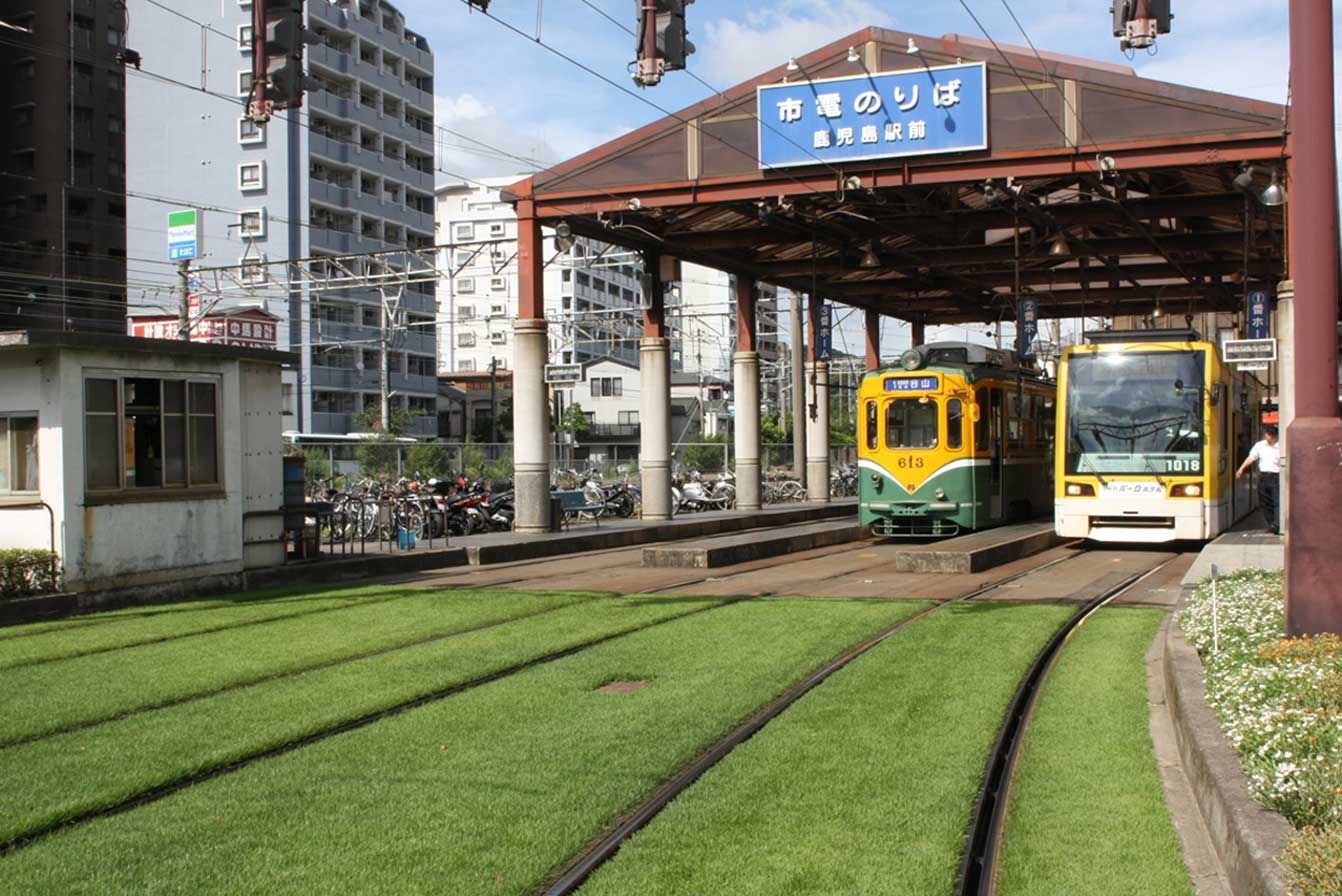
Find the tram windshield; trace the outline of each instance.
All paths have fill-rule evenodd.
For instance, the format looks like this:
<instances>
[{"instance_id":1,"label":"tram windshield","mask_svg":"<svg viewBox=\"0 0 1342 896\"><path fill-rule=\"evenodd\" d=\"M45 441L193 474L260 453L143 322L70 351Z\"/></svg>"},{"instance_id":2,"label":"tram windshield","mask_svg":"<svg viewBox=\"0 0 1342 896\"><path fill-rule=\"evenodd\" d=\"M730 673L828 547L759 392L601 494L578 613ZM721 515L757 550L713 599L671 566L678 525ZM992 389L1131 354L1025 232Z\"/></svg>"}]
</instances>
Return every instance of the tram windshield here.
<instances>
[{"instance_id":1,"label":"tram windshield","mask_svg":"<svg viewBox=\"0 0 1342 896\"><path fill-rule=\"evenodd\" d=\"M1203 404L1205 357L1204 351L1167 351L1163 352L1117 352L1071 355L1067 372L1067 433L1065 467L1068 474L1201 474L1205 431Z\"/></svg>"}]
</instances>

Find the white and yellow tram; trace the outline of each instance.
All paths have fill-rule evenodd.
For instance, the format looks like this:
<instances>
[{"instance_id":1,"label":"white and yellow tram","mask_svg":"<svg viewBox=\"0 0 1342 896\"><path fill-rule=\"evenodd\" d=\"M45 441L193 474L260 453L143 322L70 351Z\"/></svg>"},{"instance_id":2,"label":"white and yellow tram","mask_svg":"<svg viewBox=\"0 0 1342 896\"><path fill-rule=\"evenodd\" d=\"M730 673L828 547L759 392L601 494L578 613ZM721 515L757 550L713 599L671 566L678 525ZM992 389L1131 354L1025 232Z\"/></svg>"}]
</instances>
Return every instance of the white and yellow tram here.
<instances>
[{"instance_id":1,"label":"white and yellow tram","mask_svg":"<svg viewBox=\"0 0 1342 896\"><path fill-rule=\"evenodd\" d=\"M1250 478L1235 481L1237 463L1258 437L1258 418L1263 388L1257 379L1222 362L1215 346L1189 330L1146 330L1142 331L1086 333L1088 344L1068 347L1060 360L1055 481L1055 527L1058 535L1107 542L1163 542L1181 539L1206 540L1221 534L1256 507L1256 485Z\"/></svg>"}]
</instances>

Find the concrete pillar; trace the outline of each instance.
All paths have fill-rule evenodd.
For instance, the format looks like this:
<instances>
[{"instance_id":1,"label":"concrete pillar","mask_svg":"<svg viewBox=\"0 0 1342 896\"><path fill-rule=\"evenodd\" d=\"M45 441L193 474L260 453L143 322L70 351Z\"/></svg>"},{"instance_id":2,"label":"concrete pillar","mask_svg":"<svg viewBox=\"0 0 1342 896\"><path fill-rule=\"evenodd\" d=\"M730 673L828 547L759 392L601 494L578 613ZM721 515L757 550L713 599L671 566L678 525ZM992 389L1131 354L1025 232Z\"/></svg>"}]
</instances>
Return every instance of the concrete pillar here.
<instances>
[{"instance_id":1,"label":"concrete pillar","mask_svg":"<svg viewBox=\"0 0 1342 896\"><path fill-rule=\"evenodd\" d=\"M543 269L543 241L540 221L536 218L529 179L520 186L518 206L519 313L513 325L515 353L513 380L515 531L523 533L541 532L550 529L550 430L544 369L548 359L547 323L544 318Z\"/></svg>"},{"instance_id":2,"label":"concrete pillar","mask_svg":"<svg viewBox=\"0 0 1342 896\"><path fill-rule=\"evenodd\" d=\"M546 531L550 525L550 430L548 424L547 389L544 379L544 369L548 356L547 322L543 319L514 320L515 363L513 399L514 443L515 531L532 533Z\"/></svg>"},{"instance_id":3,"label":"concrete pillar","mask_svg":"<svg viewBox=\"0 0 1342 896\"><path fill-rule=\"evenodd\" d=\"M829 453L829 363L822 361L810 361L806 366L808 413L806 446L808 502L829 503L830 466Z\"/></svg>"},{"instance_id":4,"label":"concrete pillar","mask_svg":"<svg viewBox=\"0 0 1342 896\"><path fill-rule=\"evenodd\" d=\"M737 351L733 359L735 471L737 508L743 510L758 510L762 505L760 423L760 365L757 344L755 284L752 278L738 275L735 282Z\"/></svg>"},{"instance_id":5,"label":"concrete pillar","mask_svg":"<svg viewBox=\"0 0 1342 896\"><path fill-rule=\"evenodd\" d=\"M643 327L644 334L640 342L640 465L642 500L642 518L646 520L668 520L672 518L671 493L670 356L665 324L664 287L661 276L660 255L649 252L643 254L650 295L646 296Z\"/></svg>"},{"instance_id":6,"label":"concrete pillar","mask_svg":"<svg viewBox=\"0 0 1342 896\"><path fill-rule=\"evenodd\" d=\"M1276 368L1278 385L1279 437L1283 463L1280 479L1281 521L1283 531L1289 531L1289 499L1290 491L1288 429L1294 418L1294 283L1290 280L1284 280L1278 286L1278 297L1276 313L1276 337L1278 345L1278 357ZM1259 429L1255 419L1255 433Z\"/></svg>"},{"instance_id":7,"label":"concrete pillar","mask_svg":"<svg viewBox=\"0 0 1342 896\"><path fill-rule=\"evenodd\" d=\"M1291 456L1287 469L1292 495L1292 525L1287 531L1285 558L1285 629L1288 636L1342 631L1342 551L1338 550L1336 515L1342 503L1342 421L1338 417L1338 380L1339 222L1335 188L1336 181L1332 4L1326 0L1289 0L1292 135L1288 174L1288 209L1291 237L1288 268L1300 297L1293 310L1294 417L1288 436Z\"/></svg>"},{"instance_id":8,"label":"concrete pillar","mask_svg":"<svg viewBox=\"0 0 1342 896\"><path fill-rule=\"evenodd\" d=\"M640 466L642 498L642 518L646 520L670 520L672 515L671 498L670 384L669 341L666 337L645 337L640 340Z\"/></svg>"},{"instance_id":9,"label":"concrete pillar","mask_svg":"<svg viewBox=\"0 0 1342 896\"><path fill-rule=\"evenodd\" d=\"M866 369L875 371L880 365L880 336L881 316L879 312L868 308L865 312L865 329Z\"/></svg>"},{"instance_id":10,"label":"concrete pillar","mask_svg":"<svg viewBox=\"0 0 1342 896\"><path fill-rule=\"evenodd\" d=\"M733 357L733 374L735 414L734 425L737 508L741 510L758 510L762 506L760 420L760 364L758 351L739 351Z\"/></svg>"}]
</instances>

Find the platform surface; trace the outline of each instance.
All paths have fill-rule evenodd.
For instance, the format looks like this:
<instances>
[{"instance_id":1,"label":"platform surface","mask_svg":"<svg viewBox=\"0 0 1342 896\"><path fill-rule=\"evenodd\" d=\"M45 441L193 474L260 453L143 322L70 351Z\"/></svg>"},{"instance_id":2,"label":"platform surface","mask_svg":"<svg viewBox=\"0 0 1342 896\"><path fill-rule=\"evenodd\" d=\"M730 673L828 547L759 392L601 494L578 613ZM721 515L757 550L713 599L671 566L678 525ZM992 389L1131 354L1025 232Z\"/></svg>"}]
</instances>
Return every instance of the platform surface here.
<instances>
[{"instance_id":1,"label":"platform surface","mask_svg":"<svg viewBox=\"0 0 1342 896\"><path fill-rule=\"evenodd\" d=\"M853 518L756 529L742 533L643 548L641 565L648 568L688 568L709 569L735 565L745 562L861 540L868 536Z\"/></svg>"},{"instance_id":2,"label":"platform surface","mask_svg":"<svg viewBox=\"0 0 1342 896\"><path fill-rule=\"evenodd\" d=\"M938 541L901 545L895 556L896 571L904 572L939 573L968 573L977 572L1040 552L1061 543L1066 540L1055 534L1052 520L1037 520L1032 522L998 527Z\"/></svg>"}]
</instances>

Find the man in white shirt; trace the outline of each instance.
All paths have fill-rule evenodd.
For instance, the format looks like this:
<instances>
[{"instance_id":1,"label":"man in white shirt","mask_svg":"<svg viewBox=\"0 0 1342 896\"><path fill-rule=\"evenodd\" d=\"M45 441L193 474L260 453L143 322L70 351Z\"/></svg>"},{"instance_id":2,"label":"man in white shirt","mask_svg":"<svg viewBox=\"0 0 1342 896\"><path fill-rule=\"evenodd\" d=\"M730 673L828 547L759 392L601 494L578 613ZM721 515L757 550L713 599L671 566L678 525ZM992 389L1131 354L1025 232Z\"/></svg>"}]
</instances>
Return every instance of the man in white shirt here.
<instances>
[{"instance_id":1,"label":"man in white shirt","mask_svg":"<svg viewBox=\"0 0 1342 896\"><path fill-rule=\"evenodd\" d=\"M1278 520L1279 506L1280 448L1278 444L1278 427L1269 424L1263 427L1264 438L1254 444L1248 456L1236 473L1237 480L1256 462L1260 472L1259 489L1260 504L1271 534L1280 534L1280 525Z\"/></svg>"}]
</instances>

